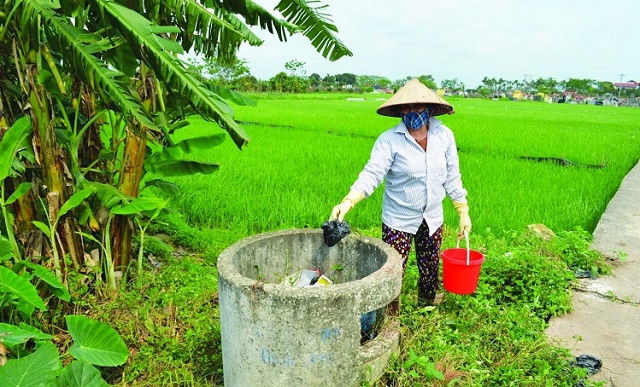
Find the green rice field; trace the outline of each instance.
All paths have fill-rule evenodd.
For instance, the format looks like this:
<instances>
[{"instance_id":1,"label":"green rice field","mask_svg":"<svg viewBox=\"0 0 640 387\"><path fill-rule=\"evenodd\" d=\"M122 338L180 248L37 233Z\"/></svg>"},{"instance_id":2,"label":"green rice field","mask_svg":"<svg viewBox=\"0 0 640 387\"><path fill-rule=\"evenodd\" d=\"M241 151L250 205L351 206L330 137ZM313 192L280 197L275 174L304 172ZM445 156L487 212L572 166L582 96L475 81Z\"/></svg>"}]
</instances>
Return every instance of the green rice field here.
<instances>
[{"instance_id":1,"label":"green rice field","mask_svg":"<svg viewBox=\"0 0 640 387\"><path fill-rule=\"evenodd\" d=\"M417 265L411 252L403 280L400 316L402 342L376 386L398 387L413 386L555 386L559 387L602 386L599 382L588 381L586 370L572 367L570 351L549 341L544 332L550 318L570 312L574 270L588 270L602 276L611 271L601 254L589 248L591 233L621 182L640 157L640 109L598 106L451 98L457 114L441 117L456 135L464 183L467 189L473 224L471 244L486 256L477 289L472 297L443 292L439 306L422 308L416 304ZM236 241L253 234L288 228L319 227L329 217L332 207L342 199L368 159L372 145L379 134L399 121L374 113L382 103L380 95L310 94L294 96L256 95L257 106L234 106L236 116L252 139L242 152L229 140L214 148L187 156L221 164L217 173L171 179L183 188L180 194L171 199L171 206L189 222L167 220L162 230L197 254L180 255L146 277L147 290L128 293L131 299L112 304L113 311L137 310L144 317L182 304L180 322L187 334L141 344L134 332L132 342L141 348L127 374L138 385L221 385L223 376L217 306L210 301L217 290L216 260L220 252ZM356 232L379 238L382 187L345 217ZM175 140L220 132L218 126L196 119L174 134ZM458 219L450 202L446 200L444 249L454 245ZM543 223L558 235L546 241L527 231L527 225ZM122 325L119 330L137 332L136 324ZM100 309L111 319L108 307Z\"/></svg>"},{"instance_id":2,"label":"green rice field","mask_svg":"<svg viewBox=\"0 0 640 387\"><path fill-rule=\"evenodd\" d=\"M599 106L451 98L456 114L438 117L455 133L459 154L463 182L467 190L474 233L503 230L523 230L528 224L541 223L555 231L579 228L592 231L625 175L637 162L640 156L640 109ZM185 214L189 222L212 228L230 228L244 230L249 234L285 228L319 227L328 217L332 207L342 199L366 162L377 135L396 124L398 119L376 115L376 110L383 102L381 95L308 94L299 96L255 96L258 106L234 106L236 117L251 137L251 142L240 152L229 139L222 145L194 156L198 159L219 163L221 169L213 174L173 179L182 187L182 194L173 199L173 206ZM347 215L346 220L356 229L379 229L382 186L376 192ZM192 119L192 124L175 135L177 140L220 130L214 124ZM457 226L457 217L450 202L445 200L445 223L451 227ZM554 158L572 162L567 165L535 158ZM365 98L356 102L347 98Z\"/></svg>"}]
</instances>

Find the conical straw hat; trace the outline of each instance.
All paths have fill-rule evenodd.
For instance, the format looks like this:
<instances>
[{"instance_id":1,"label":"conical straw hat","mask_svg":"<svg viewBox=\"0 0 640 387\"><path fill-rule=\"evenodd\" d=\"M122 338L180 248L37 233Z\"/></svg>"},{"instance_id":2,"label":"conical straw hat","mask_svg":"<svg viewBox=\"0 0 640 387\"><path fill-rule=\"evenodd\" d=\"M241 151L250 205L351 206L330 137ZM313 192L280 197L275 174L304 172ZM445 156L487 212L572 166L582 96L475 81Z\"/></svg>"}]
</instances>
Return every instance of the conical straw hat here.
<instances>
[{"instance_id":1,"label":"conical straw hat","mask_svg":"<svg viewBox=\"0 0 640 387\"><path fill-rule=\"evenodd\" d=\"M436 116L444 114L452 114L454 111L452 105L440 97L435 92L428 88L417 79L412 79L397 91L391 98L381 105L377 112L378 114L393 117L401 117L401 113L399 107L406 104L422 103L427 104L429 108L430 116Z\"/></svg>"}]
</instances>

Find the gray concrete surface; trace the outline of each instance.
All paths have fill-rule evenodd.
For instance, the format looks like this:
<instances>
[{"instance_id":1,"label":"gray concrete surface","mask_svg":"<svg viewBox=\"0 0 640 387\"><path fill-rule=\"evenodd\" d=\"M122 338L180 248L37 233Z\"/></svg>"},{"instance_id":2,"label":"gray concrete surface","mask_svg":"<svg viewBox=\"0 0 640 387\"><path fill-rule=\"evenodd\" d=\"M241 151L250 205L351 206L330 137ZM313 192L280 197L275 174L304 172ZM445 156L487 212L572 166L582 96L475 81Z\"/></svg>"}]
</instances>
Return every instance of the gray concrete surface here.
<instances>
[{"instance_id":1,"label":"gray concrete surface","mask_svg":"<svg viewBox=\"0 0 640 387\"><path fill-rule=\"evenodd\" d=\"M550 339L569 349L576 356L586 354L599 357L602 361L602 370L589 379L596 381L605 381L605 387L640 387L640 305L640 162L630 172L623 181L618 191L608 205L593 234L592 248L596 249L612 260L613 269L612 274L594 279L581 279L579 288L573 291L573 312L552 319L546 333Z\"/></svg>"},{"instance_id":2,"label":"gray concrete surface","mask_svg":"<svg viewBox=\"0 0 640 387\"><path fill-rule=\"evenodd\" d=\"M394 249L379 239L350 235L331 248L325 246L322 229L303 230L286 230L263 234L241 240L223 251L218 260L218 285L224 378L226 387L267 386L359 386L362 379L376 381L385 369L392 353L398 351L400 331L398 322L392 319L384 320L377 336L361 346L361 314L383 308L400 294L402 283L402 259ZM286 279L291 273L310 268L319 268L335 282L331 285L314 287L294 287Z\"/></svg>"}]
</instances>

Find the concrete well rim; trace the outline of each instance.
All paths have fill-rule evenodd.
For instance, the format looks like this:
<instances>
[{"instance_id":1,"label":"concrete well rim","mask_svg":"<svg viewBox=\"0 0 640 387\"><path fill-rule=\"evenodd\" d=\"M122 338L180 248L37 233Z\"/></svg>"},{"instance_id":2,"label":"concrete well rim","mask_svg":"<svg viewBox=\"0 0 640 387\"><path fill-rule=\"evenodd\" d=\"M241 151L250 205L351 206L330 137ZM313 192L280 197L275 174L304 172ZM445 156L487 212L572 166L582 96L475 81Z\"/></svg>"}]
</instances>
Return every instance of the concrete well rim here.
<instances>
[{"instance_id":1,"label":"concrete well rim","mask_svg":"<svg viewBox=\"0 0 640 387\"><path fill-rule=\"evenodd\" d=\"M371 245L383 252L387 258L383 265L372 273L362 278L344 283L334 284L330 286L298 288L274 283L261 284L261 289L266 293L275 297L296 297L345 295L357 298L358 294L369 290L373 287L377 287L386 282L397 282L394 287L399 295L402 284L402 258L396 250L378 238L367 236L350 234L345 238L357 239L364 243ZM247 292L252 292L259 281L242 275L235 267L233 260L239 251L253 244L294 233L298 234L318 236L324 232L320 229L284 229L254 235L236 242L223 251L219 256L217 266L219 276Z\"/></svg>"}]
</instances>

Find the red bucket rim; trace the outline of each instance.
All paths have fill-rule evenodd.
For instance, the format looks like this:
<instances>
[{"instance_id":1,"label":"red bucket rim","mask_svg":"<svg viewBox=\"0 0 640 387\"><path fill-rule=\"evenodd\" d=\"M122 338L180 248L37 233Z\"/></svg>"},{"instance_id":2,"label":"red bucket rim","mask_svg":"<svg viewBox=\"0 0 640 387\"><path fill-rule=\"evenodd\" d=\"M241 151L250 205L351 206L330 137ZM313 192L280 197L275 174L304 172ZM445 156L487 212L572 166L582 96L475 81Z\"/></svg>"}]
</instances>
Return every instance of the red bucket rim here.
<instances>
[{"instance_id":1,"label":"red bucket rim","mask_svg":"<svg viewBox=\"0 0 640 387\"><path fill-rule=\"evenodd\" d=\"M450 248L442 251L441 253L443 260L445 259L450 262L458 263L467 264L467 248ZM469 248L469 265L480 264L484 262L485 256L480 252ZM454 253L459 256L453 257L447 254L447 252ZM458 254L460 252L464 253L462 255Z\"/></svg>"}]
</instances>

